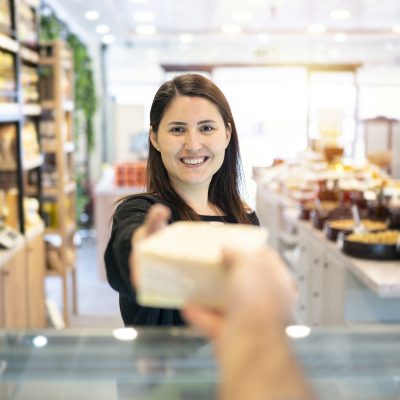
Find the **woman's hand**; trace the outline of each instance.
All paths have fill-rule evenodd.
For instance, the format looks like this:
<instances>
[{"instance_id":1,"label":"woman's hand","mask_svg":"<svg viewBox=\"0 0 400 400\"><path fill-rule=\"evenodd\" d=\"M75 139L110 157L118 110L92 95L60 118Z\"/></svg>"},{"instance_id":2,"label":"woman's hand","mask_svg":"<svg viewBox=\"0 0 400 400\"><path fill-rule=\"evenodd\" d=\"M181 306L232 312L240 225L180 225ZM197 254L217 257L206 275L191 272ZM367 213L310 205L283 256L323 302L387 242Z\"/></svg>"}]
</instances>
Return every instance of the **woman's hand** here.
<instances>
[{"instance_id":1,"label":"woman's hand","mask_svg":"<svg viewBox=\"0 0 400 400\"><path fill-rule=\"evenodd\" d=\"M135 247L139 241L158 231L166 226L171 215L171 212L169 208L161 204L155 204L149 208L149 209L144 222L140 227L136 229L131 239L131 246L132 250L130 256L130 268L131 282L134 288L136 288L138 283L138 272L136 266Z\"/></svg>"}]
</instances>

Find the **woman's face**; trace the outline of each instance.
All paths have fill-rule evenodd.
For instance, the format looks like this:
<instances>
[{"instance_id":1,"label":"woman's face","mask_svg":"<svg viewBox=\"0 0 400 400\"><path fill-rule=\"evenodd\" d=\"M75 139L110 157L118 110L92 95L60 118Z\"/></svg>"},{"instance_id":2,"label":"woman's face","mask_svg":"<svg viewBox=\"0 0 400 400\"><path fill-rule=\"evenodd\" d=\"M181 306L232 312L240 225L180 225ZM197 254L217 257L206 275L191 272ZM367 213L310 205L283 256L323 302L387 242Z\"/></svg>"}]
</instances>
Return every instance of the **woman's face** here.
<instances>
[{"instance_id":1,"label":"woman's face","mask_svg":"<svg viewBox=\"0 0 400 400\"><path fill-rule=\"evenodd\" d=\"M157 134L150 132L150 138L155 148L160 151L162 160L174 188L179 191L194 187L203 187L208 190L212 177L220 168L224 160L225 150L229 143L231 135L231 127L226 128L222 117L217 107L211 102L201 97L177 96L172 100L160 122Z\"/></svg>"}]
</instances>

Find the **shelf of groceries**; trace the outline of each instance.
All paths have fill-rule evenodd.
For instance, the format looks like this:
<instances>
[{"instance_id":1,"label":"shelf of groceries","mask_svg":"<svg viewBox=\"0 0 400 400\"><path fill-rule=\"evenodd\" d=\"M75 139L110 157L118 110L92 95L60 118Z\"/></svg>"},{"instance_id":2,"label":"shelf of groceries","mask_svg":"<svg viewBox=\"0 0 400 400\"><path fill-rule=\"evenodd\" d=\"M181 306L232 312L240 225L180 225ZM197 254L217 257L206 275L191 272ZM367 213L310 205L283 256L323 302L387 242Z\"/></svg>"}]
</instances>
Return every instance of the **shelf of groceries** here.
<instances>
[{"instance_id":1,"label":"shelf of groceries","mask_svg":"<svg viewBox=\"0 0 400 400\"><path fill-rule=\"evenodd\" d=\"M278 250L292 270L299 289L300 299L297 314L301 321L316 325L346 324L351 319L385 322L400 322L400 314L392 307L400 296L400 181L393 178L376 166L366 161L358 163L341 158L327 160L322 153L307 150L292 160L267 168L254 168L254 177L257 183L257 210L261 224L270 230L270 244ZM364 313L357 308L363 300L370 302L371 308L364 307ZM358 300L351 299L355 293Z\"/></svg>"}]
</instances>

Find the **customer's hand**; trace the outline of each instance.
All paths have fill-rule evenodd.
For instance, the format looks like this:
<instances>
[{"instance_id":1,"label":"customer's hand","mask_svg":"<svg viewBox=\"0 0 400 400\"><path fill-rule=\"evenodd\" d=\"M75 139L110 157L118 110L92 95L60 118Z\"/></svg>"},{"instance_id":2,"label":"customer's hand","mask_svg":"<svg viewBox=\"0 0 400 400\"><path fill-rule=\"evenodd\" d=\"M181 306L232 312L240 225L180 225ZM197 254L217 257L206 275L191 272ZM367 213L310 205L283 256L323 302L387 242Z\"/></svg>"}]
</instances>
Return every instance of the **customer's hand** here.
<instances>
[{"instance_id":1,"label":"customer's hand","mask_svg":"<svg viewBox=\"0 0 400 400\"><path fill-rule=\"evenodd\" d=\"M225 309L220 314L195 305L189 305L183 311L184 317L193 325L199 328L213 339L215 344L220 366L220 377L219 400L285 400L290 399L309 400L314 398L312 391L298 366L285 333L285 326L289 318L296 295L296 290L284 264L276 252L270 249L264 249L251 255L227 250L224 257L226 267L230 269L228 276L225 297Z\"/></svg>"},{"instance_id":2,"label":"customer's hand","mask_svg":"<svg viewBox=\"0 0 400 400\"><path fill-rule=\"evenodd\" d=\"M136 288L138 283L138 270L136 266L135 248L138 242L143 239L165 227L168 223L171 213L169 208L161 204L155 204L149 208L149 209L144 222L140 227L136 229L131 239L131 246L132 250L130 256L130 268L131 282L134 288Z\"/></svg>"},{"instance_id":3,"label":"customer's hand","mask_svg":"<svg viewBox=\"0 0 400 400\"><path fill-rule=\"evenodd\" d=\"M220 338L224 329L233 324L234 320L243 318L250 319L249 323L259 326L263 323L284 325L289 319L297 293L293 280L287 271L287 267L276 252L270 248L265 248L250 254L228 249L224 250L224 261L228 274L225 291L225 309L221 313L193 304L187 306L183 311L184 317L194 326L198 328L215 341L218 351Z\"/></svg>"}]
</instances>

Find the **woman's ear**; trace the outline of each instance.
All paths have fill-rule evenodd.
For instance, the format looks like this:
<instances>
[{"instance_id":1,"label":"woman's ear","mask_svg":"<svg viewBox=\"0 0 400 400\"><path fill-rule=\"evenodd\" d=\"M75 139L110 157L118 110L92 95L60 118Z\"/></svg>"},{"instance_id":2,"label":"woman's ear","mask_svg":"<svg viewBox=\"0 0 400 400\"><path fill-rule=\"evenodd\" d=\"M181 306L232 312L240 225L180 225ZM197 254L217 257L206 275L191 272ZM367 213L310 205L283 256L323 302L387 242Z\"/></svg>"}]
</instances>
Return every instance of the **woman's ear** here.
<instances>
[{"instance_id":1,"label":"woman's ear","mask_svg":"<svg viewBox=\"0 0 400 400\"><path fill-rule=\"evenodd\" d=\"M159 145L158 144L157 137L153 130L153 128L150 128L150 132L149 134L150 140L153 146L154 146L157 151L160 151Z\"/></svg>"},{"instance_id":2,"label":"woman's ear","mask_svg":"<svg viewBox=\"0 0 400 400\"><path fill-rule=\"evenodd\" d=\"M231 137L232 132L232 128L231 123L228 122L226 128L226 144L225 148L227 148L229 144Z\"/></svg>"}]
</instances>

